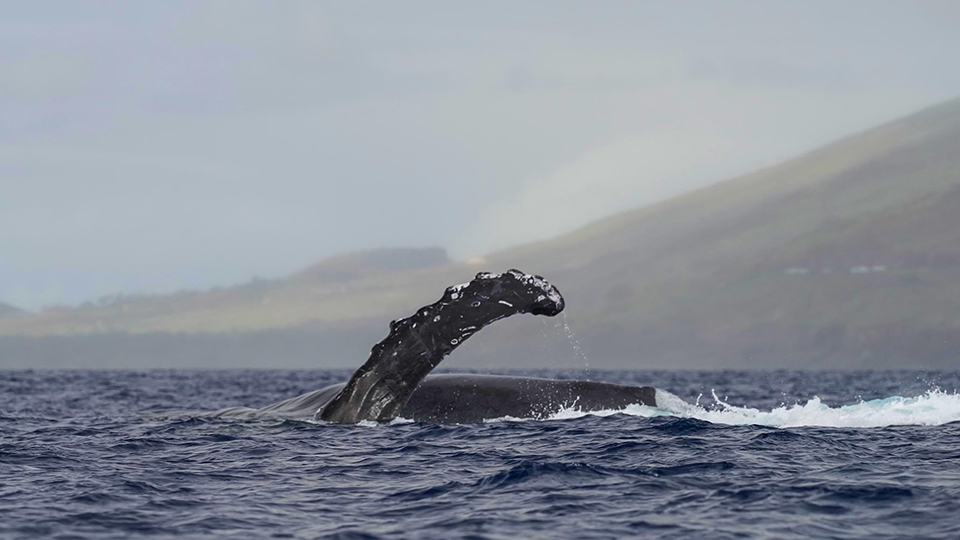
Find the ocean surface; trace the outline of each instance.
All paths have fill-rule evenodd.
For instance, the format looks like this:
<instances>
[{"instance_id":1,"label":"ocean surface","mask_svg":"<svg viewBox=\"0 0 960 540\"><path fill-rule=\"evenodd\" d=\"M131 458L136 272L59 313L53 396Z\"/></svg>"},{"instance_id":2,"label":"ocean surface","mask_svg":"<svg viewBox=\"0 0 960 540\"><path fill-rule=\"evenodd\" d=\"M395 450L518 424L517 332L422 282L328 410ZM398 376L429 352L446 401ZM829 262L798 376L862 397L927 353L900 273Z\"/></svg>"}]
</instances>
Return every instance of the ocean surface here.
<instances>
[{"instance_id":1,"label":"ocean surface","mask_svg":"<svg viewBox=\"0 0 960 540\"><path fill-rule=\"evenodd\" d=\"M346 426L284 421L236 421L207 418L181 411L209 411L235 405L259 407L348 378L350 371L12 371L0 372L0 538L59 538L206 537L231 538L659 538L871 538L960 538L960 372L617 372L500 372L656 386L681 398L664 409L637 407L591 415L568 408L548 420L503 419L475 425L426 425L399 420L387 425Z\"/></svg>"}]
</instances>

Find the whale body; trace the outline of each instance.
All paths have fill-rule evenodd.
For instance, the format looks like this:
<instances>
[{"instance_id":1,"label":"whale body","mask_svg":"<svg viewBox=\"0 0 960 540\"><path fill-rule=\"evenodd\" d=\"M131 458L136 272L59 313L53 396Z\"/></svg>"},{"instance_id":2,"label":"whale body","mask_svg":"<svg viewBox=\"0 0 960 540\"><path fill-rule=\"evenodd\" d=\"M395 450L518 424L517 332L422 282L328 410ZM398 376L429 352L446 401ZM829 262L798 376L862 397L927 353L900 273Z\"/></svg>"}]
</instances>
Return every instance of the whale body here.
<instances>
[{"instance_id":1,"label":"whale body","mask_svg":"<svg viewBox=\"0 0 960 540\"><path fill-rule=\"evenodd\" d=\"M511 270L502 274L480 273L471 282L447 288L441 299L406 318L390 322L390 335L373 347L369 359L344 383L334 385L259 409L239 408L225 409L212 414L219 417L275 417L318 420L337 423L388 422L398 417L419 422L440 423L471 423L504 417L525 418L544 418L566 407L587 411L621 409L631 404L656 406L656 388L624 386L600 382L467 374L428 375L438 364L464 341L488 324L516 314L555 316L564 310L565 301L557 289L541 277Z\"/></svg>"},{"instance_id":2,"label":"whale body","mask_svg":"<svg viewBox=\"0 0 960 540\"><path fill-rule=\"evenodd\" d=\"M503 418L526 418L545 419L563 409L569 408L584 411L618 410L631 405L656 406L656 389L652 387L624 386L602 382L471 374L441 374L427 376L399 411L398 418L425 423L450 424L478 423L487 420ZM215 414L219 417L250 418L272 417L296 420L312 420L347 384L340 383L259 409L239 408L224 409Z\"/></svg>"}]
</instances>

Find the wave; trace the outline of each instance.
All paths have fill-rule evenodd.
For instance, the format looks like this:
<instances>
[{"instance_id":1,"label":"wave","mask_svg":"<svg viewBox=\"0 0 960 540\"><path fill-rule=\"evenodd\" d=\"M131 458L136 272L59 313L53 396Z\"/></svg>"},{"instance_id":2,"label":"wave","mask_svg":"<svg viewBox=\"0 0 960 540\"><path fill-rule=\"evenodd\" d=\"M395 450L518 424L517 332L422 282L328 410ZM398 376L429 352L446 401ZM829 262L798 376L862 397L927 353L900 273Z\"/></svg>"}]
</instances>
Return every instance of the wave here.
<instances>
[{"instance_id":1,"label":"wave","mask_svg":"<svg viewBox=\"0 0 960 540\"><path fill-rule=\"evenodd\" d=\"M734 425L762 425L774 427L800 427L807 426L830 427L876 427L913 425L936 426L960 420L960 395L948 393L938 390L931 390L917 397L894 396L835 407L830 407L815 396L804 404L785 405L766 411L732 405L721 400L712 394L719 407L712 409L689 404L667 392L658 391L657 400L671 414L694 418L715 423Z\"/></svg>"},{"instance_id":2,"label":"wave","mask_svg":"<svg viewBox=\"0 0 960 540\"><path fill-rule=\"evenodd\" d=\"M688 403L668 392L658 389L656 396L658 407L631 405L619 410L583 411L574 406L565 408L550 416L548 420L563 420L591 416L606 416L621 414L642 417L668 416L701 420L717 424L734 425L758 425L781 428L808 427L870 428L875 427L916 425L921 426L937 426L960 420L960 394L951 394L935 389L916 397L894 396L835 407L831 407L815 397L803 404L784 405L768 411L728 404L713 394L717 406L709 407ZM489 421L520 421L525 419L506 417Z\"/></svg>"}]
</instances>

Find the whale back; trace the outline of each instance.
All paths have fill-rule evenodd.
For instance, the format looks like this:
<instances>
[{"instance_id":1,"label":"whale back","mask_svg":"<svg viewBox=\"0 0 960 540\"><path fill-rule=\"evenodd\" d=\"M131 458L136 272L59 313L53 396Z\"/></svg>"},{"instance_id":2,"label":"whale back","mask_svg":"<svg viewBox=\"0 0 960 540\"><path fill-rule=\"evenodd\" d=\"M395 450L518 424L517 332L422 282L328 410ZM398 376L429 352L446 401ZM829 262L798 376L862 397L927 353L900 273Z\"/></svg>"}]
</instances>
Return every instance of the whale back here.
<instances>
[{"instance_id":1,"label":"whale back","mask_svg":"<svg viewBox=\"0 0 960 540\"><path fill-rule=\"evenodd\" d=\"M630 405L656 406L655 389L651 387L622 386L608 383L576 380L559 380L525 377L461 374L444 374L427 377L410 398L399 414L401 418L428 423L472 423L507 417L545 419L565 408L584 411L620 410Z\"/></svg>"},{"instance_id":2,"label":"whale back","mask_svg":"<svg viewBox=\"0 0 960 540\"><path fill-rule=\"evenodd\" d=\"M472 374L440 374L427 376L419 385L399 412L398 417L416 422L446 424L475 423L498 418L524 418L545 419L565 408L583 411L619 410L631 405L656 406L655 389L651 387L624 386L602 382ZM309 419L330 402L345 387L345 383L339 383L259 409L236 408L219 411L214 414L219 417Z\"/></svg>"}]
</instances>

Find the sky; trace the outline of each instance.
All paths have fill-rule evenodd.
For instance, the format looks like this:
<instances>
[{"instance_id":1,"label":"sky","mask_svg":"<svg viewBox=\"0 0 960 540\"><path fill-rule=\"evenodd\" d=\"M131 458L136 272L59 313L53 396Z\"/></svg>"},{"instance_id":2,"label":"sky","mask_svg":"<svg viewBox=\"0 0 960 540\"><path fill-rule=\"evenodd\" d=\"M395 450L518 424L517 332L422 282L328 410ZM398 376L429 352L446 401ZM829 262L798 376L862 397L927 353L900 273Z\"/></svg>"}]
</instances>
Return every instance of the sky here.
<instances>
[{"instance_id":1,"label":"sky","mask_svg":"<svg viewBox=\"0 0 960 540\"><path fill-rule=\"evenodd\" d=\"M282 277L332 254L382 247L440 245L460 260L567 232L592 221L770 165L839 138L960 95L960 4L948 1L506 2L246 2L242 1L58 2L34 1L0 3L0 301L33 310L58 304L72 305L116 293L163 293Z\"/></svg>"}]
</instances>

